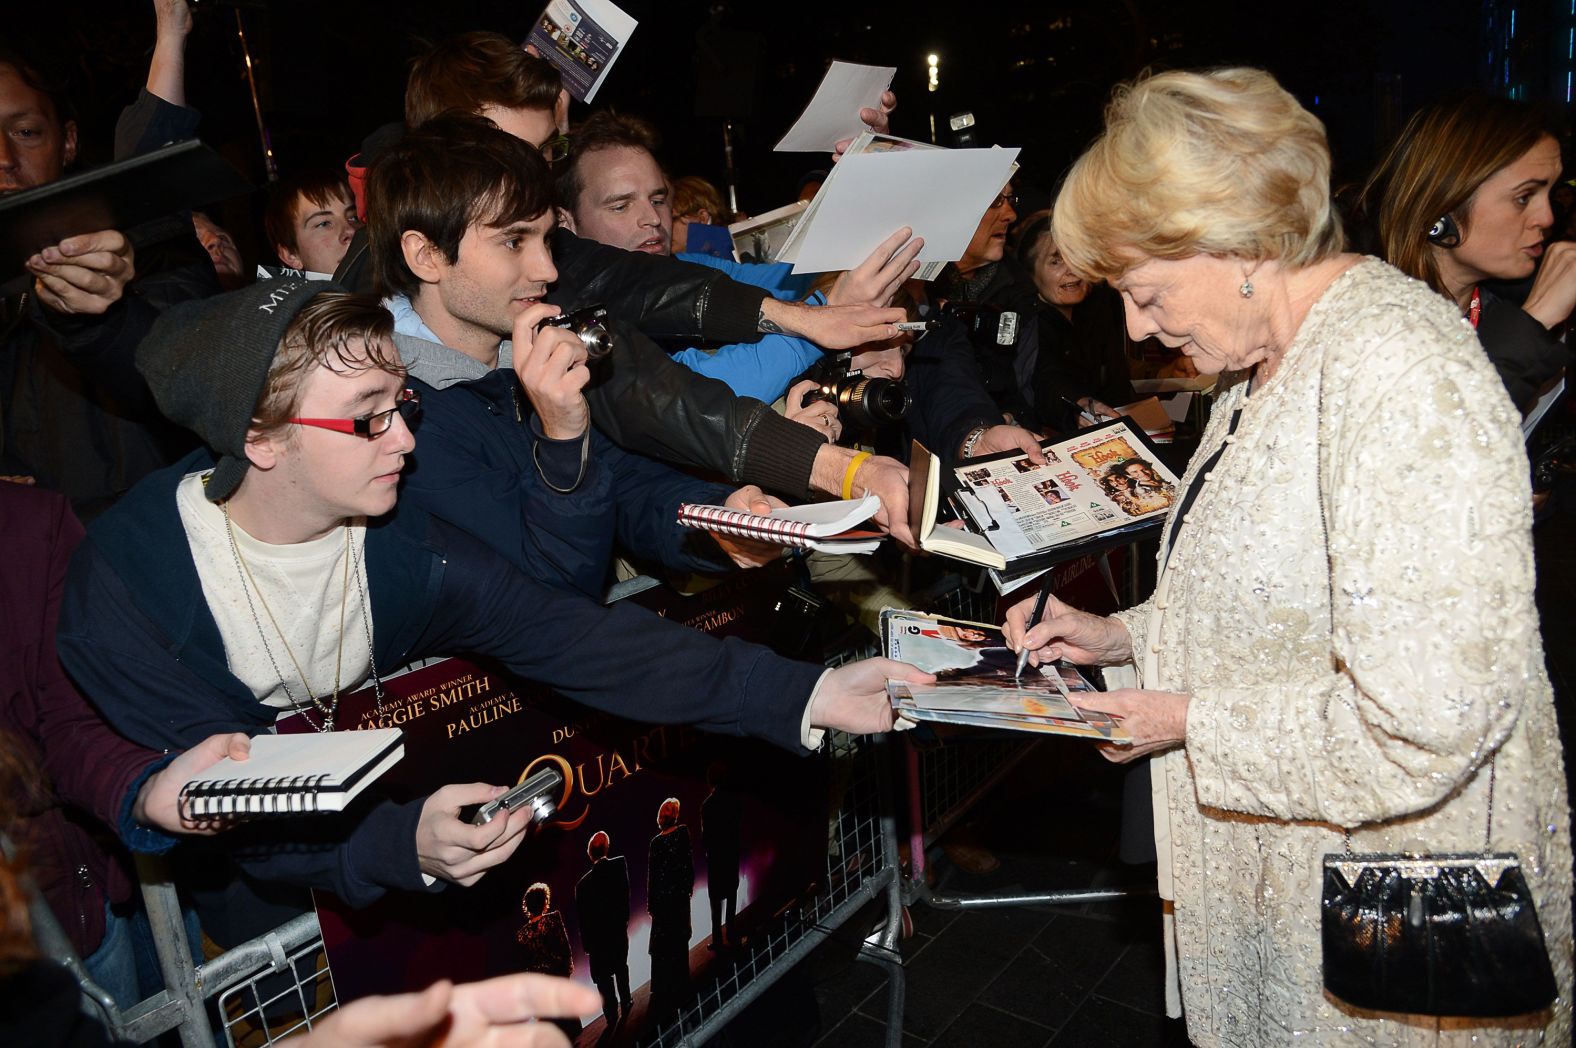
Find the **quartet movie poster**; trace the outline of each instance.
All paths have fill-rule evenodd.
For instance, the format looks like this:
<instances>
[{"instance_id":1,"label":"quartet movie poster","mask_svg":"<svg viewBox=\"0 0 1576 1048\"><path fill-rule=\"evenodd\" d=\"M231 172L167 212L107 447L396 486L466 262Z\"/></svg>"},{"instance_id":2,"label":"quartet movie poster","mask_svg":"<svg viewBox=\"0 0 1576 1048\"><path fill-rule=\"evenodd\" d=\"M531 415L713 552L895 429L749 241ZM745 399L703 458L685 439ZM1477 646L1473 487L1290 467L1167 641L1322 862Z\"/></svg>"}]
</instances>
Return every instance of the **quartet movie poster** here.
<instances>
[{"instance_id":1,"label":"quartet movie poster","mask_svg":"<svg viewBox=\"0 0 1576 1048\"><path fill-rule=\"evenodd\" d=\"M522 970L565 975L600 990L605 1013L581 1017L575 1045L629 1043L648 1023L683 1003L716 965L725 965L774 915L812 893L826 866L825 761L795 756L757 741L705 734L687 727L637 723L597 713L493 668L453 658L387 681L381 717L367 688L344 701L339 722L347 727L399 726L405 733L406 756L379 783L385 793L401 800L425 795L445 784L481 781L512 786L546 765L565 776L554 817L532 829L514 856L470 887L451 885L429 894L392 892L370 908L351 911L330 895L316 893L325 943L340 1001L424 987L440 977L462 982ZM672 619L715 634L762 639L783 586L752 572L688 598L661 587L630 598Z\"/></svg>"}]
</instances>

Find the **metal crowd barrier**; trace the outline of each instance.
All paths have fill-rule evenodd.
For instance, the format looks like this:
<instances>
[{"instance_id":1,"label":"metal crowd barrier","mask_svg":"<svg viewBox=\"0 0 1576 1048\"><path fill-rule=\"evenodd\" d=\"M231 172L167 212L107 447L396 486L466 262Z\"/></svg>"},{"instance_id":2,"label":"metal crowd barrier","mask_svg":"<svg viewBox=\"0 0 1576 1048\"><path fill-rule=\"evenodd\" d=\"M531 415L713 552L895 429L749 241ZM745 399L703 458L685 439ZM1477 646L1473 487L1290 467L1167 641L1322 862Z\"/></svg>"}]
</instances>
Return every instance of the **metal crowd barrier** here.
<instances>
[{"instance_id":1,"label":"metal crowd barrier","mask_svg":"<svg viewBox=\"0 0 1576 1048\"><path fill-rule=\"evenodd\" d=\"M637 1048L671 1048L704 1044L869 903L881 902L885 920L863 941L857 959L880 966L889 978L887 1044L901 1046L905 985L899 942L906 902L951 908L1093 901L1130 894L1123 889L1059 891L1034 895L968 896L937 894L924 886L925 851L972 805L1028 755L1034 745L1011 737L919 748L903 737L856 737L834 732L830 740L831 781L840 795L829 816L826 873L814 895L780 916L740 953L725 960L683 1009L636 1040ZM138 868L166 989L124 1011L89 981L60 930L46 944L47 928L39 933L46 952L71 966L83 989L85 1010L99 1017L117 1038L141 1043L174 1029L184 1048L265 1048L308 1028L338 1006L315 912L304 914L199 966L192 963L179 902L162 860L139 855ZM981 576L947 580L925 600L927 610L980 621L996 621L997 593ZM912 867L906 877L900 863L897 787L905 786ZM826 662L832 666L879 653L875 637L865 645L833 654ZM215 1000L222 1041L217 1041L207 1002ZM43 904L40 927L53 923Z\"/></svg>"},{"instance_id":2,"label":"metal crowd barrier","mask_svg":"<svg viewBox=\"0 0 1576 1048\"><path fill-rule=\"evenodd\" d=\"M138 873L166 989L129 1008L119 1010L110 996L92 983L42 899L36 899L36 934L45 953L69 966L83 990L83 1006L118 1039L141 1043L175 1030L183 1048L264 1048L311 1027L338 1006L316 914L308 913L199 965L193 965L179 900L165 863L154 856L137 856ZM883 738L830 734L831 781L839 796L829 816L827 866L813 896L781 915L738 954L720 963L716 973L677 1014L647 1032L635 1043L641 1048L673 1048L706 1043L788 971L868 904L879 900L885 907L885 923L864 941L859 959L883 967L890 979L888 1045L900 1046L905 985L897 941L904 921L890 742ZM867 649L839 652L827 661L831 666L876 653L873 639Z\"/></svg>"},{"instance_id":3,"label":"metal crowd barrier","mask_svg":"<svg viewBox=\"0 0 1576 1048\"><path fill-rule=\"evenodd\" d=\"M337 1007L316 914L309 911L200 965L193 965L180 903L164 862L152 856L137 856L138 873L166 989L126 1012L116 1034L126 1040L142 1042L169 1030L179 1031L182 1048L209 1048L217 1043L206 1002L216 996L224 1044L249 1048L272 1045L294 1033L310 1029L313 1023ZM264 1000L257 989L267 979L283 984Z\"/></svg>"},{"instance_id":4,"label":"metal crowd barrier","mask_svg":"<svg viewBox=\"0 0 1576 1048\"><path fill-rule=\"evenodd\" d=\"M749 944L747 951L710 985L701 988L686 1009L636 1042L639 1048L671 1048L703 1044L870 902L882 900L885 910L884 923L862 943L857 959L883 967L889 979L887 1045L891 1048L901 1046L905 983L898 940L903 923L896 827L891 799L890 742L884 737L853 737L834 732L832 739L833 780L845 792L831 821L825 882L815 896L787 913Z\"/></svg>"},{"instance_id":5,"label":"metal crowd barrier","mask_svg":"<svg viewBox=\"0 0 1576 1048\"><path fill-rule=\"evenodd\" d=\"M905 902L952 910L1042 905L1067 905L1110 900L1146 893L1144 889L1118 887L1047 890L1042 892L983 893L938 892L927 885L927 851L1045 740L1034 738L1023 739L1008 733L983 733L977 736L925 746L903 738L911 864L904 890ZM999 623L1001 598L983 571L959 577L956 585L945 586L926 601L923 610L979 622ZM1126 574L1130 582L1137 575L1130 567ZM1034 593L1032 585L1020 593ZM1129 566L1135 562L1130 549Z\"/></svg>"}]
</instances>

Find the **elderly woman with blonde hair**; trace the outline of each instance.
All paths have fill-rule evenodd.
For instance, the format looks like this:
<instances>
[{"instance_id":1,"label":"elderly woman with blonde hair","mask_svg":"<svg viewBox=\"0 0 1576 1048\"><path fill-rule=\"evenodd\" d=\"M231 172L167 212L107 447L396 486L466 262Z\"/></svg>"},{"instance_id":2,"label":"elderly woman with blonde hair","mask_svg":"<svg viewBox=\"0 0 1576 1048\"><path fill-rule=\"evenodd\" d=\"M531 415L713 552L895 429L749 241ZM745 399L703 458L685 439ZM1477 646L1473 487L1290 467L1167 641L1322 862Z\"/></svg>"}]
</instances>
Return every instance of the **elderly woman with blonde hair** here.
<instances>
[{"instance_id":1,"label":"elderly woman with blonde hair","mask_svg":"<svg viewBox=\"0 0 1576 1048\"><path fill-rule=\"evenodd\" d=\"M1569 1045L1572 979L1570 822L1559 737L1534 606L1527 465L1512 403L1452 304L1380 261L1349 254L1329 194L1330 159L1323 127L1265 72L1232 69L1157 75L1117 91L1104 133L1072 169L1055 207L1054 238L1073 270L1119 289L1132 338L1157 336L1221 379L1214 413L1161 536L1157 590L1146 604L1111 617L1089 615L1053 600L1035 625L1027 601L1008 613L1008 639L1040 660L1132 666L1137 684L1086 703L1122 717L1136 744L1104 751L1118 761L1151 754L1161 892L1168 906L1168 1005L1185 1013L1190 1038L1200 1045ZM1326 991L1321 979L1322 860L1327 854L1514 852L1538 910L1558 994L1551 1007L1513 1018L1463 1018L1362 1010Z\"/></svg>"}]
</instances>

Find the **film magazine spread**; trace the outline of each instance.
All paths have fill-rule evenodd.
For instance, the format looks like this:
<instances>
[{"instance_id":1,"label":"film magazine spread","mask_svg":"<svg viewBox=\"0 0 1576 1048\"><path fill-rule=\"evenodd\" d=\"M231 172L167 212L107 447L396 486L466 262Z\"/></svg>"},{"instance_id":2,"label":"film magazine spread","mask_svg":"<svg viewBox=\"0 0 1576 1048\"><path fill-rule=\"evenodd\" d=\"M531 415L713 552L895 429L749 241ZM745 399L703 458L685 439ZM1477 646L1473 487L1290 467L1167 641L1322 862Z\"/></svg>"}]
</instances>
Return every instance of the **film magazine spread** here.
<instances>
[{"instance_id":1,"label":"film magazine spread","mask_svg":"<svg viewBox=\"0 0 1576 1048\"><path fill-rule=\"evenodd\" d=\"M937 457L915 442L911 467L911 506L921 517L914 528L924 549L991 567L1009 577L1034 572L1076 555L1134 542L1140 533L1158 529L1178 496L1178 479L1161 460L1139 426L1122 417L1064 439L1041 444L1047 463L1036 466L1023 451L972 458L946 471ZM943 499L966 524L967 535L937 525Z\"/></svg>"},{"instance_id":2,"label":"film magazine spread","mask_svg":"<svg viewBox=\"0 0 1576 1048\"><path fill-rule=\"evenodd\" d=\"M887 685L889 699L896 715L911 720L1073 736L1120 744L1132 742L1119 723L1105 714L1077 708L1070 700L1071 694L1098 690L1075 666L1063 663L1038 667L1026 666L1021 679L1015 677L1017 654L1008 645L1001 629L994 625L888 608L882 612L883 643L888 657L915 665L937 676L936 683L926 686L890 680Z\"/></svg>"}]
</instances>

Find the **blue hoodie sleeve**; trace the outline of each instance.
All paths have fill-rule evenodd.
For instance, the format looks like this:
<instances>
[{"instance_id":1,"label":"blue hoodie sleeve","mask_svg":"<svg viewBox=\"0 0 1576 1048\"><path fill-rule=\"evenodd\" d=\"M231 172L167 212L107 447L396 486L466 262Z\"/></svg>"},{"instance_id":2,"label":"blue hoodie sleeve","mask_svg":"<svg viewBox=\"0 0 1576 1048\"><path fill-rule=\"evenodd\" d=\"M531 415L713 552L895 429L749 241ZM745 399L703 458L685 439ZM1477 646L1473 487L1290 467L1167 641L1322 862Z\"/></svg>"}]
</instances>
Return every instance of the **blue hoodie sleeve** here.
<instances>
[{"instance_id":1,"label":"blue hoodie sleeve","mask_svg":"<svg viewBox=\"0 0 1576 1048\"><path fill-rule=\"evenodd\" d=\"M755 342L728 344L710 352L696 348L687 348L671 354L673 359L696 373L724 382L739 396L748 396L769 404L784 395L794 380L824 355L821 348L809 340L786 334L767 334ZM808 300L811 305L824 305L824 298L817 293Z\"/></svg>"},{"instance_id":2,"label":"blue hoodie sleeve","mask_svg":"<svg viewBox=\"0 0 1576 1048\"><path fill-rule=\"evenodd\" d=\"M684 252L673 256L679 260L719 270L739 283L761 288L777 299L787 301L803 299L809 293L816 274L794 274L790 263L741 263L701 253Z\"/></svg>"}]
</instances>

